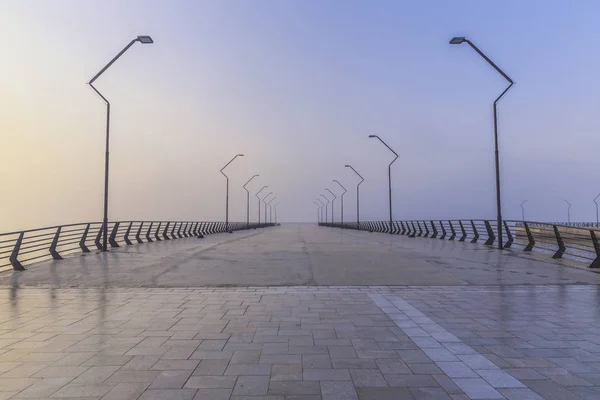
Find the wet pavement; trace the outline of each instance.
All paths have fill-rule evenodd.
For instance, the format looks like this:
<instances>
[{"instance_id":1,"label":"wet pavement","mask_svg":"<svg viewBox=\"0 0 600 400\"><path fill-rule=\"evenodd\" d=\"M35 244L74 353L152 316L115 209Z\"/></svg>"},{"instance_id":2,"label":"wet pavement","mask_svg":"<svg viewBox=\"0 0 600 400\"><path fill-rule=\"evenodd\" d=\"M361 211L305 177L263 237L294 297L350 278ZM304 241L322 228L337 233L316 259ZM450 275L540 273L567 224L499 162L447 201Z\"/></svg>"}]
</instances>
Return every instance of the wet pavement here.
<instances>
[{"instance_id":1,"label":"wet pavement","mask_svg":"<svg viewBox=\"0 0 600 400\"><path fill-rule=\"evenodd\" d=\"M297 225L240 233L124 247L105 255L96 254L36 265L24 272L0 274L0 399L230 399L234 400L399 399L452 399L567 400L600 399L600 293L597 274L540 255L498 251L478 245Z\"/></svg>"}]
</instances>

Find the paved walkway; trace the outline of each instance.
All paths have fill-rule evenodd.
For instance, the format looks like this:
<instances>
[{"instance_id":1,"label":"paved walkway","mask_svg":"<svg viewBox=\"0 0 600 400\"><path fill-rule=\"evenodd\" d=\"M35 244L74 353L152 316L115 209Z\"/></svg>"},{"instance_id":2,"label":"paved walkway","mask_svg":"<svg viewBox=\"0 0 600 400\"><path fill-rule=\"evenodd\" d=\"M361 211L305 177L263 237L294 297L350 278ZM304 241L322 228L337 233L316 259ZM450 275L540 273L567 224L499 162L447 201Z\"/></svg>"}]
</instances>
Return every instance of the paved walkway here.
<instances>
[{"instance_id":1,"label":"paved walkway","mask_svg":"<svg viewBox=\"0 0 600 400\"><path fill-rule=\"evenodd\" d=\"M547 255L516 250L500 251L483 245L423 238L410 238L402 236L318 227L298 224L265 229L208 236L204 239L190 238L120 247L105 254L94 253L35 265L24 273L0 273L0 285L38 285L62 287L178 287L278 285L461 285L600 283L600 275L586 270L566 267L568 260L555 261Z\"/></svg>"},{"instance_id":2,"label":"paved walkway","mask_svg":"<svg viewBox=\"0 0 600 400\"><path fill-rule=\"evenodd\" d=\"M37 265L24 272L0 274L0 399L94 399L369 400L440 399L577 400L600 399L600 296L599 275L530 254L503 252L475 245L297 225L266 230L125 247L106 255L95 254ZM300 286L274 286L288 283L304 284ZM240 285L220 288L208 285Z\"/></svg>"}]
</instances>

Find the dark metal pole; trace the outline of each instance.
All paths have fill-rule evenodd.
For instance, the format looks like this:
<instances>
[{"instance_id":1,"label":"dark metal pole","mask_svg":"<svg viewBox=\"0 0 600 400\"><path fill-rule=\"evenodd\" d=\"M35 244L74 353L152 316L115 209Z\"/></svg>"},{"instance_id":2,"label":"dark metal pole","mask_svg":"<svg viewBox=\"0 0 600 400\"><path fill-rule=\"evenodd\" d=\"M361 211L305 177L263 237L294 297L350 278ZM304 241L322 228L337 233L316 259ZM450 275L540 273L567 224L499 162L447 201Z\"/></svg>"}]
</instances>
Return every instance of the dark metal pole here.
<instances>
[{"instance_id":1,"label":"dark metal pole","mask_svg":"<svg viewBox=\"0 0 600 400\"><path fill-rule=\"evenodd\" d=\"M344 195L345 195L347 191L345 187L337 180L333 180L333 182L337 183L344 191L341 196L341 223L342 229L344 226Z\"/></svg>"},{"instance_id":2,"label":"dark metal pole","mask_svg":"<svg viewBox=\"0 0 600 400\"><path fill-rule=\"evenodd\" d=\"M522 213L522 221L525 221L525 215L524 204L529 200L525 200L521 203Z\"/></svg>"},{"instance_id":3,"label":"dark metal pole","mask_svg":"<svg viewBox=\"0 0 600 400\"><path fill-rule=\"evenodd\" d=\"M262 191L263 190L269 186L267 185L266 185L262 187L255 195L258 200L258 223L260 224L261 221L260 216L261 208L260 201L261 201L259 196L258 196Z\"/></svg>"},{"instance_id":4,"label":"dark metal pole","mask_svg":"<svg viewBox=\"0 0 600 400\"><path fill-rule=\"evenodd\" d=\"M332 207L331 205L332 213L332 217L331 221L333 225L334 221L334 203L337 198L337 196L330 190L326 188L325 190L326 190L330 193L331 193L334 198L332 201Z\"/></svg>"},{"instance_id":5,"label":"dark metal pole","mask_svg":"<svg viewBox=\"0 0 600 400\"><path fill-rule=\"evenodd\" d=\"M221 174L226 177L226 202L225 206L226 210L226 221L225 228L227 232L232 233L229 229L228 207L229 203L228 201L229 197L229 177L222 171L238 157L245 156L242 154L238 154L232 158L220 171Z\"/></svg>"},{"instance_id":6,"label":"dark metal pole","mask_svg":"<svg viewBox=\"0 0 600 400\"><path fill-rule=\"evenodd\" d=\"M325 204L319 198L315 199L320 203L320 221L322 224L323 220L323 208Z\"/></svg>"},{"instance_id":7,"label":"dark metal pole","mask_svg":"<svg viewBox=\"0 0 600 400\"><path fill-rule=\"evenodd\" d=\"M321 221L320 214L321 206L315 201L312 202L316 205L317 205L317 223L319 224Z\"/></svg>"},{"instance_id":8,"label":"dark metal pole","mask_svg":"<svg viewBox=\"0 0 600 400\"><path fill-rule=\"evenodd\" d=\"M276 225L278 220L277 215L277 206L281 203L279 202L277 203L273 206L273 207L275 211L275 223Z\"/></svg>"},{"instance_id":9,"label":"dark metal pole","mask_svg":"<svg viewBox=\"0 0 600 400\"><path fill-rule=\"evenodd\" d=\"M259 174L254 174L243 186L244 189L247 193L247 228L249 225L249 213L250 209L249 196L249 192L245 185L247 185L255 178L259 176Z\"/></svg>"},{"instance_id":10,"label":"dark metal pole","mask_svg":"<svg viewBox=\"0 0 600 400\"><path fill-rule=\"evenodd\" d=\"M593 201L594 201L596 209L596 227L600 226L599 215L598 207L598 203L597 200L599 196L600 198L600 194L596 196Z\"/></svg>"},{"instance_id":11,"label":"dark metal pole","mask_svg":"<svg viewBox=\"0 0 600 400\"><path fill-rule=\"evenodd\" d=\"M468 39L461 37L456 37L450 40L450 44L460 44L465 42L483 58L499 73L509 82L508 86L495 100L493 104L494 128L495 154L495 170L496 180L497 214L498 246L499 249L503 249L503 231L502 224L501 201L500 169L499 162L498 126L497 119L497 104L499 101L508 91L514 84L511 78L507 75L477 47Z\"/></svg>"},{"instance_id":12,"label":"dark metal pole","mask_svg":"<svg viewBox=\"0 0 600 400\"><path fill-rule=\"evenodd\" d=\"M391 174L391 168L392 164L396 161L399 156L394 150L377 135L369 135L369 138L376 138L388 148L395 156L395 157L389 165L388 167L389 189L389 218L390 230L390 234L393 234L394 229L393 228L392 204L392 197Z\"/></svg>"},{"instance_id":13,"label":"dark metal pole","mask_svg":"<svg viewBox=\"0 0 600 400\"><path fill-rule=\"evenodd\" d=\"M566 200L565 201L568 205L568 223L570 224L571 221L570 217L570 213L571 203Z\"/></svg>"},{"instance_id":14,"label":"dark metal pole","mask_svg":"<svg viewBox=\"0 0 600 400\"><path fill-rule=\"evenodd\" d=\"M106 118L106 129L105 152L104 200L103 209L103 222L102 229L103 233L102 252L106 252L108 243L108 202L109 180L109 162L110 115L110 102L97 90L93 84L95 80L99 77L118 59L136 42L139 41L145 44L153 43L151 38L148 36L139 36L135 39L134 39L127 45L104 67L87 83L101 98L105 102L107 111Z\"/></svg>"},{"instance_id":15,"label":"dark metal pole","mask_svg":"<svg viewBox=\"0 0 600 400\"><path fill-rule=\"evenodd\" d=\"M345 167L347 167L353 170L361 179L361 180L357 185L356 191L357 195L357 202L356 200L357 208L357 226L359 225L360 221L360 216L359 197L360 199L359 192L359 187L362 183L364 180L364 178L350 165L345 165Z\"/></svg>"},{"instance_id":16,"label":"dark metal pole","mask_svg":"<svg viewBox=\"0 0 600 400\"><path fill-rule=\"evenodd\" d=\"M264 197L262 201L263 201L264 205L264 209L265 223L269 222L268 221L267 216L267 207L266 198L270 196L274 192L270 192Z\"/></svg>"},{"instance_id":17,"label":"dark metal pole","mask_svg":"<svg viewBox=\"0 0 600 400\"><path fill-rule=\"evenodd\" d=\"M325 205L325 223L328 223L328 206L330 202L330 201L327 197L322 194L320 196L324 198L327 202Z\"/></svg>"},{"instance_id":18,"label":"dark metal pole","mask_svg":"<svg viewBox=\"0 0 600 400\"><path fill-rule=\"evenodd\" d=\"M269 223L272 223L273 221L272 216L273 218L273 210L271 204L271 202L278 198L277 197L273 197L268 203L269 209Z\"/></svg>"}]
</instances>

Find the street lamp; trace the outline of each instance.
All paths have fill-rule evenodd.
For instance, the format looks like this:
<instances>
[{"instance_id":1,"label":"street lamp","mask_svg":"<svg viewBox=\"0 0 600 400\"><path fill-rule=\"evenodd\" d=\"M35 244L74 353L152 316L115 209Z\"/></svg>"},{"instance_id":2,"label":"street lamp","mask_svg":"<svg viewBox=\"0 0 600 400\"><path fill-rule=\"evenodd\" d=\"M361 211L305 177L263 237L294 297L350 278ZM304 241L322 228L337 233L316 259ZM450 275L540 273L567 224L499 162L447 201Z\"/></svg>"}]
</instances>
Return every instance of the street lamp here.
<instances>
[{"instance_id":1,"label":"street lamp","mask_svg":"<svg viewBox=\"0 0 600 400\"><path fill-rule=\"evenodd\" d=\"M596 227L600 226L599 217L598 207L598 203L597 200L599 196L600 198L600 194L596 196L593 201L594 201L596 209Z\"/></svg>"},{"instance_id":2,"label":"street lamp","mask_svg":"<svg viewBox=\"0 0 600 400\"><path fill-rule=\"evenodd\" d=\"M275 223L276 225L278 220L277 215L277 207L280 203L281 202L277 202L273 207L275 211Z\"/></svg>"},{"instance_id":3,"label":"street lamp","mask_svg":"<svg viewBox=\"0 0 600 400\"><path fill-rule=\"evenodd\" d=\"M229 195L229 177L223 172L225 168L233 162L237 157L241 157L245 155L242 154L238 154L232 158L220 171L222 175L226 177L226 231L230 233L232 233L233 232L229 230L228 223L228 209L229 201L228 203Z\"/></svg>"},{"instance_id":4,"label":"street lamp","mask_svg":"<svg viewBox=\"0 0 600 400\"><path fill-rule=\"evenodd\" d=\"M357 229L358 227L360 222L359 211L359 187L362 183L364 180L364 178L350 165L345 165L345 167L352 169L361 179L361 180L357 185L356 189L357 197L356 206L357 204Z\"/></svg>"},{"instance_id":5,"label":"street lamp","mask_svg":"<svg viewBox=\"0 0 600 400\"><path fill-rule=\"evenodd\" d=\"M570 210L572 205L571 204L569 201L565 200L565 201L568 205L568 210L567 208L568 214L568 223L570 224L571 221L570 216Z\"/></svg>"},{"instance_id":6,"label":"street lamp","mask_svg":"<svg viewBox=\"0 0 600 400\"><path fill-rule=\"evenodd\" d=\"M321 221L320 215L321 207L322 207L317 201L313 201L313 202L317 207L317 221L319 225Z\"/></svg>"},{"instance_id":7,"label":"street lamp","mask_svg":"<svg viewBox=\"0 0 600 400\"><path fill-rule=\"evenodd\" d=\"M268 203L269 209L269 222L272 223L273 221L272 216L273 218L273 210L271 204L277 197L273 197Z\"/></svg>"},{"instance_id":8,"label":"street lamp","mask_svg":"<svg viewBox=\"0 0 600 400\"><path fill-rule=\"evenodd\" d=\"M260 216L261 208L260 201L260 197L258 196L262 191L263 190L269 186L267 185L266 185L262 187L255 195L258 200L258 222L260 225Z\"/></svg>"},{"instance_id":9,"label":"street lamp","mask_svg":"<svg viewBox=\"0 0 600 400\"><path fill-rule=\"evenodd\" d=\"M322 194L320 196L324 198L327 202L325 205L325 223L328 223L328 206L330 202L330 201L327 197Z\"/></svg>"},{"instance_id":10,"label":"street lamp","mask_svg":"<svg viewBox=\"0 0 600 400\"><path fill-rule=\"evenodd\" d=\"M244 189L247 193L247 226L249 226L249 207L250 209L249 202L249 192L246 186L248 184L255 178L259 176L259 174L254 174L243 186Z\"/></svg>"},{"instance_id":11,"label":"street lamp","mask_svg":"<svg viewBox=\"0 0 600 400\"><path fill-rule=\"evenodd\" d=\"M320 198L317 198L316 201L318 201L320 204L320 222L323 223L323 208L325 204Z\"/></svg>"},{"instance_id":12,"label":"street lamp","mask_svg":"<svg viewBox=\"0 0 600 400\"><path fill-rule=\"evenodd\" d=\"M391 176L391 165L398 159L398 154L382 140L379 136L375 135L369 135L369 138L376 138L390 150L395 156L395 157L389 165L388 167L389 189L389 218L390 230L390 234L393 234L394 230L393 228L392 207L392 199Z\"/></svg>"},{"instance_id":13,"label":"street lamp","mask_svg":"<svg viewBox=\"0 0 600 400\"><path fill-rule=\"evenodd\" d=\"M522 215L522 221L525 221L525 215L524 204L529 200L525 200L521 203Z\"/></svg>"},{"instance_id":14,"label":"street lamp","mask_svg":"<svg viewBox=\"0 0 600 400\"><path fill-rule=\"evenodd\" d=\"M503 249L502 230L501 199L500 180L499 154L498 143L497 105L499 101L515 83L494 63L469 40L464 37L455 37L450 40L450 44L461 44L465 42L483 58L500 74L510 83L503 92L494 100L493 105L494 128L495 150L495 162L496 184L497 210L498 247L499 249Z\"/></svg>"},{"instance_id":15,"label":"street lamp","mask_svg":"<svg viewBox=\"0 0 600 400\"><path fill-rule=\"evenodd\" d=\"M265 220L265 224L268 223L267 216L267 207L266 198L270 196L274 192L269 192L262 200L264 204L264 210Z\"/></svg>"},{"instance_id":16,"label":"street lamp","mask_svg":"<svg viewBox=\"0 0 600 400\"><path fill-rule=\"evenodd\" d=\"M331 221L333 225L334 221L334 204L337 197L330 189L326 188L325 190L332 194L333 197L331 209L332 211L332 217Z\"/></svg>"},{"instance_id":17,"label":"street lamp","mask_svg":"<svg viewBox=\"0 0 600 400\"><path fill-rule=\"evenodd\" d=\"M108 184L109 180L109 159L110 115L110 102L97 90L93 84L108 68L128 50L135 42L139 42L143 44L152 44L154 40L149 36L139 36L134 39L89 81L88 84L101 98L106 103L106 128L105 151L105 165L104 188L104 210L102 230L103 230L103 236L102 251L107 252L108 236L108 192L109 188Z\"/></svg>"},{"instance_id":18,"label":"street lamp","mask_svg":"<svg viewBox=\"0 0 600 400\"><path fill-rule=\"evenodd\" d=\"M337 180L333 180L333 182L337 183L344 191L341 196L341 223L342 229L344 226L344 196L347 191L345 187Z\"/></svg>"}]
</instances>

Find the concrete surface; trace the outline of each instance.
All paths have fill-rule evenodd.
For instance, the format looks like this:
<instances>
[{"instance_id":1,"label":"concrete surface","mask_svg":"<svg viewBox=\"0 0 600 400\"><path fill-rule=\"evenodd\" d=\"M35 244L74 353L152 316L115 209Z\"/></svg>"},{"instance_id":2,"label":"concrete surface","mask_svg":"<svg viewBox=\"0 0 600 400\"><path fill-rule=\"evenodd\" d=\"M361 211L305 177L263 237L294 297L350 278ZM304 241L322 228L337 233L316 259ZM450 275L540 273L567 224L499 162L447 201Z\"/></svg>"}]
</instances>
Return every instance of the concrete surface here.
<instances>
[{"instance_id":1,"label":"concrete surface","mask_svg":"<svg viewBox=\"0 0 600 400\"><path fill-rule=\"evenodd\" d=\"M600 275L583 269L570 268L567 261L553 260L548 255L511 250L500 251L483 245L423 238L408 238L403 236L328 228L297 224L265 229L208 236L204 239L190 238L120 247L105 254L94 253L35 265L23 272L0 273L0 286L109 287L171 287L309 285L496 285L519 284L600 284Z\"/></svg>"}]
</instances>

